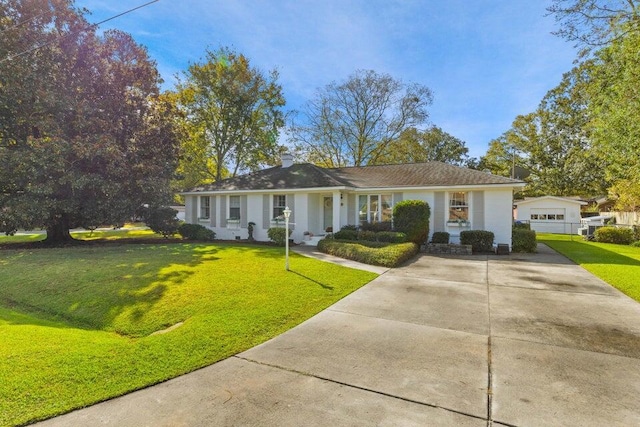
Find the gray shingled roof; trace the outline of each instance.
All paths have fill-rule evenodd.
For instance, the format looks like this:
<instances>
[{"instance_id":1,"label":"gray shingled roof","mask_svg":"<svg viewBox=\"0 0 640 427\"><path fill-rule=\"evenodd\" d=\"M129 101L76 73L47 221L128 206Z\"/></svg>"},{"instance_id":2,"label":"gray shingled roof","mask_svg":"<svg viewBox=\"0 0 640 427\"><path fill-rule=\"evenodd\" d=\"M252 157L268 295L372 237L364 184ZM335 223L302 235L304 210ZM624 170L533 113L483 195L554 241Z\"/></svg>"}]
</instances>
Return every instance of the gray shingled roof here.
<instances>
[{"instance_id":1,"label":"gray shingled roof","mask_svg":"<svg viewBox=\"0 0 640 427\"><path fill-rule=\"evenodd\" d=\"M411 187L434 186L472 185L495 184L505 184L520 183L520 181L479 171L435 161L421 163L386 165L329 169L336 177L349 182L355 187Z\"/></svg>"},{"instance_id":2,"label":"gray shingled roof","mask_svg":"<svg viewBox=\"0 0 640 427\"><path fill-rule=\"evenodd\" d=\"M322 168L308 163L300 164L295 164L287 168L279 166L228 179L209 185L196 188L190 191L220 191L294 189L338 187L373 188L450 186L467 185L518 184L523 182L483 172L439 162L421 163L388 165L336 168Z\"/></svg>"}]
</instances>

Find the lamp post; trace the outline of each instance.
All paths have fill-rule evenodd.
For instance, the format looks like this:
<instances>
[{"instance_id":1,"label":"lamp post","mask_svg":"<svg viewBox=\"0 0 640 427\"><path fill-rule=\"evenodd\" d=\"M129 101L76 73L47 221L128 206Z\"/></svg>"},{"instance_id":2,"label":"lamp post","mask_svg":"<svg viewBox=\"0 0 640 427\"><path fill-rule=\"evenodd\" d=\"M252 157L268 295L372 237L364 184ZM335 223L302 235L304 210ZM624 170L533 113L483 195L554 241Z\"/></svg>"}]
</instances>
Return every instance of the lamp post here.
<instances>
[{"instance_id":1,"label":"lamp post","mask_svg":"<svg viewBox=\"0 0 640 427\"><path fill-rule=\"evenodd\" d=\"M285 270L289 272L289 219L292 211L290 210L288 206L286 206L283 212L283 213L285 220L285 248L286 246L285 255Z\"/></svg>"}]
</instances>

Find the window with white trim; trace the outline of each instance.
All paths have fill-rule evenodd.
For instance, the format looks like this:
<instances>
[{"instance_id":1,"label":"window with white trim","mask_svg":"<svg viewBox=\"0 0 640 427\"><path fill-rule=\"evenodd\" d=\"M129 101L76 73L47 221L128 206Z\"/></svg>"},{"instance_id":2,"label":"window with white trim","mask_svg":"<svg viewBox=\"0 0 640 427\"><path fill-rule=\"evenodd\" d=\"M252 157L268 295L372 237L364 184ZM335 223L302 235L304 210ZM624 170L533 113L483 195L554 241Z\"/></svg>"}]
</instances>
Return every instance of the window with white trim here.
<instances>
[{"instance_id":1,"label":"window with white trim","mask_svg":"<svg viewBox=\"0 0 640 427\"><path fill-rule=\"evenodd\" d=\"M200 213L199 218L202 219L209 219L210 217L210 197L208 196L200 196Z\"/></svg>"},{"instance_id":2,"label":"window with white trim","mask_svg":"<svg viewBox=\"0 0 640 427\"><path fill-rule=\"evenodd\" d=\"M240 220L240 196L229 196L229 206L228 219L231 220Z\"/></svg>"},{"instance_id":3,"label":"window with white trim","mask_svg":"<svg viewBox=\"0 0 640 427\"><path fill-rule=\"evenodd\" d=\"M468 192L449 192L449 211L448 222L469 222L469 211Z\"/></svg>"},{"instance_id":4,"label":"window with white trim","mask_svg":"<svg viewBox=\"0 0 640 427\"><path fill-rule=\"evenodd\" d=\"M273 219L280 218L284 218L283 214L284 210L286 207L286 196L284 195L273 195L273 204L272 217Z\"/></svg>"},{"instance_id":5,"label":"window with white trim","mask_svg":"<svg viewBox=\"0 0 640 427\"><path fill-rule=\"evenodd\" d=\"M373 194L369 195L358 195L358 207L359 211L358 215L359 223L361 224L365 222L374 223L384 221L391 221L393 208L392 198L392 194Z\"/></svg>"}]
</instances>

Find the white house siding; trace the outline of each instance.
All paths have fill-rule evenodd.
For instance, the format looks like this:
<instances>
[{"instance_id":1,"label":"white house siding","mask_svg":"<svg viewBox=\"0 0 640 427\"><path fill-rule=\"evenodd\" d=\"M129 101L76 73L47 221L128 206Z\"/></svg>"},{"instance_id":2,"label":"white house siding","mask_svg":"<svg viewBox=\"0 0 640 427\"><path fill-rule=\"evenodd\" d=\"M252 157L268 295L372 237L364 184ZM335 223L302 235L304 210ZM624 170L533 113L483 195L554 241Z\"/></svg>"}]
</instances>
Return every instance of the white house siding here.
<instances>
[{"instance_id":1,"label":"white house siding","mask_svg":"<svg viewBox=\"0 0 640 427\"><path fill-rule=\"evenodd\" d=\"M516 220L529 221L532 230L543 233L568 234L577 234L577 231L580 226L580 207L582 203L578 201L547 196L528 200L516 203L517 207L515 217ZM544 215L547 216L551 214L556 217L561 214L563 219L543 220L534 218Z\"/></svg>"},{"instance_id":2,"label":"white house siding","mask_svg":"<svg viewBox=\"0 0 640 427\"><path fill-rule=\"evenodd\" d=\"M505 190L484 190L484 230L491 231L494 233L494 242L497 244L509 244L511 247L512 221L512 210L513 202L511 189Z\"/></svg>"}]
</instances>

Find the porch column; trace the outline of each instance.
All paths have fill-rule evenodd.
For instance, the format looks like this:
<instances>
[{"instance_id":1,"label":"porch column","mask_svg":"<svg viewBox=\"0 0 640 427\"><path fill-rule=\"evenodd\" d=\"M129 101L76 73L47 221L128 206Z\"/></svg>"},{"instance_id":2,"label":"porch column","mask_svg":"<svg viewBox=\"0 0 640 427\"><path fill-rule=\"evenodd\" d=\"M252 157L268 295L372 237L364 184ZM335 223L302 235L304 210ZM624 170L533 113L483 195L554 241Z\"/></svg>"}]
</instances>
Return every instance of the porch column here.
<instances>
[{"instance_id":1,"label":"porch column","mask_svg":"<svg viewBox=\"0 0 640 427\"><path fill-rule=\"evenodd\" d=\"M333 192L333 223L332 227L334 232L340 231L341 225L341 193L338 191Z\"/></svg>"}]
</instances>

